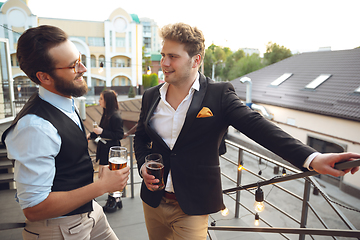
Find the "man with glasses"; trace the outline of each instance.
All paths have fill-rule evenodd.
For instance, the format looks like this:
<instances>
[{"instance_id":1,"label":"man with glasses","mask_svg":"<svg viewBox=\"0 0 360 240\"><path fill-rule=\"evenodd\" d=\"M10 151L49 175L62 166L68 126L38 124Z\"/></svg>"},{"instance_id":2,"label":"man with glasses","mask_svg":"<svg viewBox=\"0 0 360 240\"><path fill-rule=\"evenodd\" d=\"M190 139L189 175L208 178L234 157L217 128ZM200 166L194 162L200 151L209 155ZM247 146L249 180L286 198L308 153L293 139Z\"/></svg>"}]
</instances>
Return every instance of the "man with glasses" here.
<instances>
[{"instance_id":1,"label":"man with glasses","mask_svg":"<svg viewBox=\"0 0 360 240\"><path fill-rule=\"evenodd\" d=\"M102 167L99 181L93 182L93 167L88 152L88 147L84 127L75 109L73 97L79 97L87 92L87 86L82 75L88 70L80 61L79 53L74 44L68 40L67 34L57 27L45 25L29 29L18 39L17 56L21 68L33 82L39 85L39 92L32 96L3 135L1 140L6 144L9 159L15 159L15 179L17 187L17 199L27 219L23 234L23 239L118 239L109 225L101 207L93 199L106 193L122 189L126 186L129 173L129 167L115 171L111 171L106 167Z\"/></svg>"}]
</instances>

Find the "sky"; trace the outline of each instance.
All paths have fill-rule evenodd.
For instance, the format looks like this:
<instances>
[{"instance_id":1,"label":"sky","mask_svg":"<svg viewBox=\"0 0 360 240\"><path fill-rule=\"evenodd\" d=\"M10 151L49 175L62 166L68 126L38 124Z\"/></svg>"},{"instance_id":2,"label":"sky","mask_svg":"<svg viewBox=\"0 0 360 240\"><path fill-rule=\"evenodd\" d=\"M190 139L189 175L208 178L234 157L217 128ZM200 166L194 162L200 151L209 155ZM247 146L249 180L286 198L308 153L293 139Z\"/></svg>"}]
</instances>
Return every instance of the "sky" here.
<instances>
[{"instance_id":1,"label":"sky","mask_svg":"<svg viewBox=\"0 0 360 240\"><path fill-rule=\"evenodd\" d=\"M160 27L171 23L182 22L198 27L204 34L206 48L212 44L229 48L234 51L243 48L258 48L261 56L266 50L266 45L270 42L276 43L289 49L294 53L316 51L323 47L331 47L331 50L338 50L351 49L360 46L360 0L325 0L222 0L218 1L200 0L182 0L178 1L164 0L62 0L28 0L29 7L33 14L42 17L73 19L82 20L103 21L109 18L112 11L120 7L130 14L137 14L139 18L145 17L153 19Z\"/></svg>"}]
</instances>

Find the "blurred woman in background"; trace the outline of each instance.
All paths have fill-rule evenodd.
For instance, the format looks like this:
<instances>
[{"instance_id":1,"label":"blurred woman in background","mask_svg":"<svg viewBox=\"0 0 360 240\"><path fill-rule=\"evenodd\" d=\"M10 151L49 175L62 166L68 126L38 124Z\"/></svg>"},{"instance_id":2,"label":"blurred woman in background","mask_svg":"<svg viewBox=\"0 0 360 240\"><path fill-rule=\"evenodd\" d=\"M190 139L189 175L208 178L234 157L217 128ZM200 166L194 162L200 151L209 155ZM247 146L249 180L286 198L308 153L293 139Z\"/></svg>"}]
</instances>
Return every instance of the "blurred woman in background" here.
<instances>
[{"instance_id":1,"label":"blurred woman in background","mask_svg":"<svg viewBox=\"0 0 360 240\"><path fill-rule=\"evenodd\" d=\"M117 99L117 94L112 90L104 90L100 95L99 101L99 105L103 108L103 112L99 126L94 126L93 132L89 133L87 136L88 139L96 139L97 143L96 161L99 161L99 165L108 165L109 151L111 146L121 146L120 140L124 137L123 122L120 116L119 107ZM115 212L117 208L122 209L122 202L120 197L121 193L120 192L116 192L111 195L109 193L107 201L103 208L105 212Z\"/></svg>"}]
</instances>

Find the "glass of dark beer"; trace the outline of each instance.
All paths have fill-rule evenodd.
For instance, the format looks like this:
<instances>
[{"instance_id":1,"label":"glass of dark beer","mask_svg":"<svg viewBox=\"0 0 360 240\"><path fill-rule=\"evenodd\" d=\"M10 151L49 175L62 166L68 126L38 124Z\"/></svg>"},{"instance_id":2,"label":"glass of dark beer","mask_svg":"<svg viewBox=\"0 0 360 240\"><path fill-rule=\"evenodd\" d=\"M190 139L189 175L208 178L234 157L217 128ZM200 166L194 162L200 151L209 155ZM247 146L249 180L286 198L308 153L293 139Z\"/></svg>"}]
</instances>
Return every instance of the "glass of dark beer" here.
<instances>
[{"instance_id":1,"label":"glass of dark beer","mask_svg":"<svg viewBox=\"0 0 360 240\"><path fill-rule=\"evenodd\" d=\"M127 149L126 147L114 146L110 148L109 153L109 161L108 159L109 165L109 169L112 170L118 170L126 167L127 165ZM121 189L120 191L112 193L113 197L118 197L116 196L121 194L119 193L123 191Z\"/></svg>"},{"instance_id":2,"label":"glass of dark beer","mask_svg":"<svg viewBox=\"0 0 360 240\"><path fill-rule=\"evenodd\" d=\"M154 175L156 179L160 179L158 183L154 183L153 185L157 185L160 186L156 189L154 189L155 191L164 189L165 186L163 178L164 172L164 166L163 162L162 155L157 153L152 153L154 154L150 154L145 157L145 163L146 169L148 174L153 175Z\"/></svg>"}]
</instances>

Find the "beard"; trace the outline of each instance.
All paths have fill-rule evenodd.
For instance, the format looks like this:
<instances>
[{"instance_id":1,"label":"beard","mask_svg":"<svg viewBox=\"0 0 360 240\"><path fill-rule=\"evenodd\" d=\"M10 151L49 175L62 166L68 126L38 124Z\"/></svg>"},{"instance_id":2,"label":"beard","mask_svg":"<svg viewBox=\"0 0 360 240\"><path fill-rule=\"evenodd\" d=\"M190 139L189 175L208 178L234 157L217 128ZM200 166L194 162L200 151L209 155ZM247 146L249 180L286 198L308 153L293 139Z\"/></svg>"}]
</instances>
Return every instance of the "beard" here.
<instances>
[{"instance_id":1,"label":"beard","mask_svg":"<svg viewBox=\"0 0 360 240\"><path fill-rule=\"evenodd\" d=\"M85 81L84 80L82 85L77 85L75 84L75 80L81 77L82 77L83 73L78 73L72 81L69 81L56 75L51 76L54 80L54 84L55 90L65 96L79 97L82 96L87 93L88 89L88 87Z\"/></svg>"}]
</instances>

